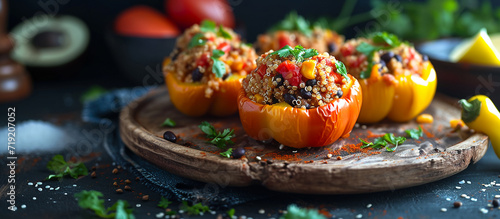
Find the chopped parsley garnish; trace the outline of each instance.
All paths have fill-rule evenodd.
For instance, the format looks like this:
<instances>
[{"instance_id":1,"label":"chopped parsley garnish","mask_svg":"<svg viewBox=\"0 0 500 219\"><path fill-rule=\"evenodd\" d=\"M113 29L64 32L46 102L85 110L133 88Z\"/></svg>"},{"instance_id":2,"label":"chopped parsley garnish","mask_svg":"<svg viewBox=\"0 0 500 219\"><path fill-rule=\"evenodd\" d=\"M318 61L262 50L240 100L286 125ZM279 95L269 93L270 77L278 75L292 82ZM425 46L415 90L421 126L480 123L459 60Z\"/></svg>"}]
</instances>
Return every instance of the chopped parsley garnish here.
<instances>
[{"instance_id":1,"label":"chopped parsley garnish","mask_svg":"<svg viewBox=\"0 0 500 219\"><path fill-rule=\"evenodd\" d=\"M225 52L221 50L215 49L212 51L212 55L211 58L213 61L212 71L216 76L218 78L222 78L223 76L226 72L226 68L224 62L218 59L221 57L225 54Z\"/></svg>"},{"instance_id":2,"label":"chopped parsley garnish","mask_svg":"<svg viewBox=\"0 0 500 219\"><path fill-rule=\"evenodd\" d=\"M314 26L309 24L309 23L306 19L301 16L298 15L296 11L292 11L281 21L275 25L271 28L271 31L283 30L292 31L298 31L302 33L307 36L311 36Z\"/></svg>"},{"instance_id":3,"label":"chopped parsley garnish","mask_svg":"<svg viewBox=\"0 0 500 219\"><path fill-rule=\"evenodd\" d=\"M174 127L176 126L176 122L169 118L165 118L167 119L162 123L161 127L162 125L162 127L167 126Z\"/></svg>"},{"instance_id":4,"label":"chopped parsley garnish","mask_svg":"<svg viewBox=\"0 0 500 219\"><path fill-rule=\"evenodd\" d=\"M231 155L233 151L232 147L231 149L230 147L227 151L220 153L220 155L227 158L231 158Z\"/></svg>"},{"instance_id":5,"label":"chopped parsley garnish","mask_svg":"<svg viewBox=\"0 0 500 219\"><path fill-rule=\"evenodd\" d=\"M209 123L205 121L200 124L199 127L205 134L207 134L208 139L209 138L213 140L207 142L215 145L219 148L224 149L227 147L227 144L235 144L233 143L235 142L231 141L231 138L235 137L234 132L234 130L230 129L224 129L223 132L217 132L213 126Z\"/></svg>"},{"instance_id":6,"label":"chopped parsley garnish","mask_svg":"<svg viewBox=\"0 0 500 219\"><path fill-rule=\"evenodd\" d=\"M289 205L287 209L287 213L281 216L280 219L326 219L326 217L318 212L318 210L314 209L309 209L297 207L296 205L292 204L293 205Z\"/></svg>"},{"instance_id":7,"label":"chopped parsley garnish","mask_svg":"<svg viewBox=\"0 0 500 219\"><path fill-rule=\"evenodd\" d=\"M49 179L60 179L64 177L66 175L68 175L76 179L80 176L88 175L88 171L86 167L83 163L79 162L75 163L70 161L71 162L66 162L63 157L62 155L55 155L48 163L46 167L50 170L54 172L55 174L50 175L46 178Z\"/></svg>"},{"instance_id":8,"label":"chopped parsley garnish","mask_svg":"<svg viewBox=\"0 0 500 219\"><path fill-rule=\"evenodd\" d=\"M232 218L233 217L235 213L235 209L233 208L230 209L226 212L229 217Z\"/></svg>"},{"instance_id":9,"label":"chopped parsley garnish","mask_svg":"<svg viewBox=\"0 0 500 219\"><path fill-rule=\"evenodd\" d=\"M366 70L360 73L360 78L363 79L369 78L371 75L371 71L374 65L373 58L375 52L381 50L389 50L398 46L402 43L395 35L384 32L377 32L370 37L375 44L381 44L379 45L372 45L368 43L364 42L357 46L356 50L361 53L367 56L368 65Z\"/></svg>"},{"instance_id":10,"label":"chopped parsley garnish","mask_svg":"<svg viewBox=\"0 0 500 219\"><path fill-rule=\"evenodd\" d=\"M160 201L157 206L161 208L165 208L164 209L168 208L168 207L172 202L162 196Z\"/></svg>"},{"instance_id":11,"label":"chopped parsley garnish","mask_svg":"<svg viewBox=\"0 0 500 219\"><path fill-rule=\"evenodd\" d=\"M198 203L191 206L189 205L187 201L182 201L183 205L180 208L180 209L185 211L186 212L190 215L200 215L201 212L203 212L203 213L208 211L211 209L207 206L205 206L201 203Z\"/></svg>"},{"instance_id":12,"label":"chopped parsley garnish","mask_svg":"<svg viewBox=\"0 0 500 219\"><path fill-rule=\"evenodd\" d=\"M341 61L337 60L335 63L335 65L337 69L337 73L341 74L342 76L346 78L347 82L348 81L350 80L348 76L347 75L347 70L345 66Z\"/></svg>"},{"instance_id":13,"label":"chopped parsley garnish","mask_svg":"<svg viewBox=\"0 0 500 219\"><path fill-rule=\"evenodd\" d=\"M418 128L419 129L409 129L404 131L408 134L409 138L410 137L414 139L418 139L423 136L423 131L420 125Z\"/></svg>"},{"instance_id":14,"label":"chopped parsley garnish","mask_svg":"<svg viewBox=\"0 0 500 219\"><path fill-rule=\"evenodd\" d=\"M88 89L88 90L83 93L80 99L82 103L83 103L94 100L101 96L103 94L107 92L107 90L100 86L96 85L92 86Z\"/></svg>"},{"instance_id":15,"label":"chopped parsley garnish","mask_svg":"<svg viewBox=\"0 0 500 219\"><path fill-rule=\"evenodd\" d=\"M216 23L210 20L203 20L200 25L200 30L203 32L212 32L218 34L216 35L227 39L232 39L232 37L230 33L225 30L224 29L222 25L219 25L217 29L217 27Z\"/></svg>"},{"instance_id":16,"label":"chopped parsley garnish","mask_svg":"<svg viewBox=\"0 0 500 219\"><path fill-rule=\"evenodd\" d=\"M362 144L361 148L365 148L370 147L374 149L380 149L385 147L387 151L392 152L396 150L398 146L399 145L403 144L406 140L406 138L402 136L395 137L393 133L386 133L384 136L377 138L372 142L368 142L360 138L359 139L363 145ZM390 144L395 146L390 148Z\"/></svg>"},{"instance_id":17,"label":"chopped parsley garnish","mask_svg":"<svg viewBox=\"0 0 500 219\"><path fill-rule=\"evenodd\" d=\"M285 46L279 50L270 53L270 55L275 55L276 53L280 57L282 58L287 57L291 55L294 56L297 62L300 62L307 58L309 58L318 55L318 53L316 49L305 49L300 45L298 45L293 48L291 46L287 45Z\"/></svg>"},{"instance_id":18,"label":"chopped parsley garnish","mask_svg":"<svg viewBox=\"0 0 500 219\"><path fill-rule=\"evenodd\" d=\"M93 190L88 191L84 190L84 191L78 193L73 196L78 199L78 204L81 208L90 210L94 211L96 215L102 218L133 219L136 217L132 214L133 210L130 206L128 202L123 200L119 200L114 204L110 207L106 209L104 205L104 200L100 198L104 195L100 192Z\"/></svg>"},{"instance_id":19,"label":"chopped parsley garnish","mask_svg":"<svg viewBox=\"0 0 500 219\"><path fill-rule=\"evenodd\" d=\"M204 40L204 35L202 33L198 33L192 37L188 45L188 49L198 46L204 45L205 44L207 40L205 38Z\"/></svg>"}]
</instances>

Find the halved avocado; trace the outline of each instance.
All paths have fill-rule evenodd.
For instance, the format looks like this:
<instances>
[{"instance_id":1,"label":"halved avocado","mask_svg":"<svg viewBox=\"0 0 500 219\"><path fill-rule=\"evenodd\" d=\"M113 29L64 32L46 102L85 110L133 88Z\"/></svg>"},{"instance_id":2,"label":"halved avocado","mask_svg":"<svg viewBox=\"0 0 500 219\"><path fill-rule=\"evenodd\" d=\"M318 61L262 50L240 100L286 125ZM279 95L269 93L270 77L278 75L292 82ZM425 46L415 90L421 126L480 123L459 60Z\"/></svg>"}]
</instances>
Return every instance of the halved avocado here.
<instances>
[{"instance_id":1,"label":"halved avocado","mask_svg":"<svg viewBox=\"0 0 500 219\"><path fill-rule=\"evenodd\" d=\"M14 39L16 44L12 53L12 58L18 62L25 65L32 72L41 69L50 69L68 65L82 56L88 46L90 36L89 31L85 23L76 17L70 16L63 16L51 17L46 15L44 16L34 17L18 25L11 31L11 35Z\"/></svg>"}]
</instances>

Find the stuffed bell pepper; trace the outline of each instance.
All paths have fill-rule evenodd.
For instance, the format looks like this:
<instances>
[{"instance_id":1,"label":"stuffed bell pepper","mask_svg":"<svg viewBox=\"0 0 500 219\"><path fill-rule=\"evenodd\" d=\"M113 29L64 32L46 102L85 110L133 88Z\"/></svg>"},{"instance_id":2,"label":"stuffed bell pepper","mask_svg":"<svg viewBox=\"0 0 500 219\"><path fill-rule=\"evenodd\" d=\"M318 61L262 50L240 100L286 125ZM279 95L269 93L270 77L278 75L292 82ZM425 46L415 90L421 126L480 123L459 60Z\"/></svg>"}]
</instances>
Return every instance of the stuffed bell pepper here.
<instances>
[{"instance_id":1,"label":"stuffed bell pepper","mask_svg":"<svg viewBox=\"0 0 500 219\"><path fill-rule=\"evenodd\" d=\"M409 43L400 42L396 36L386 33L377 33L368 38L360 38L347 41L340 49L338 56L340 60L344 62L350 74L358 79L363 91L363 106L358 121L364 123L374 123L380 121L385 118L398 122L403 122L411 120L427 108L434 96L437 83L436 74L434 69L427 56L420 55Z\"/></svg>"},{"instance_id":2,"label":"stuffed bell pepper","mask_svg":"<svg viewBox=\"0 0 500 219\"><path fill-rule=\"evenodd\" d=\"M204 21L199 25L195 25L188 29L177 39L176 47L170 56L164 60L163 69L167 86L171 101L178 110L183 113L190 116L201 116L207 114L217 116L225 116L233 114L237 112L237 95L241 87L241 81L248 73L256 67L255 60L257 56L253 48L241 42L240 37L231 30L221 26L216 26L214 22L208 21Z\"/></svg>"},{"instance_id":3,"label":"stuffed bell pepper","mask_svg":"<svg viewBox=\"0 0 500 219\"><path fill-rule=\"evenodd\" d=\"M343 63L326 53L319 54L315 49L305 49L300 46L294 47L286 46L276 52L270 51L260 56L257 60L257 68L248 75L243 81L243 88L239 94L238 99L239 113L243 128L250 137L259 140L267 140L272 138L284 145L296 148L325 146L331 144L339 138L348 135L355 124L361 108L362 98L360 85L355 78L348 74Z\"/></svg>"}]
</instances>

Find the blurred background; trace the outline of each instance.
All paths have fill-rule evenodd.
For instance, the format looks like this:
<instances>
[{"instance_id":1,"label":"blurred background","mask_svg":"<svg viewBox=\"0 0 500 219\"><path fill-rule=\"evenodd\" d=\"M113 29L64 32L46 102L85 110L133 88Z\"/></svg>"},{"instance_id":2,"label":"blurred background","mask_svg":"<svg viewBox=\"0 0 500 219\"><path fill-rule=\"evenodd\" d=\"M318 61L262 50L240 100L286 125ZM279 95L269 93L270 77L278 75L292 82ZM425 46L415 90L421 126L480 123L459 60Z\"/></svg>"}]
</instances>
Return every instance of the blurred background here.
<instances>
[{"instance_id":1,"label":"blurred background","mask_svg":"<svg viewBox=\"0 0 500 219\"><path fill-rule=\"evenodd\" d=\"M140 37L117 33L115 19L125 10L137 5L148 5L171 21L181 34L183 26L172 20L168 4L181 5L193 1L179 0L109 1L87 0L35 0L31 1L9 1L9 8L7 30L10 32L23 22L36 22L35 15L54 15L59 16L70 15L80 19L89 30L88 44L83 53L76 58L75 65L71 59L70 65L57 68L58 62L51 66L26 66L33 80L33 90L25 100L11 100L6 103L22 104L29 101L31 105L59 104L67 109L78 109L83 101L107 90L125 87L157 85L163 84L161 69L161 60L171 52L167 44L174 44L170 41L159 41L153 37ZM392 0L388 1L376 0L327 1L321 0L299 1L237 0L197 0L195 10L180 13L196 13L196 10L206 10L212 2L221 2L231 10L227 16L234 16L236 30L250 43L255 42L258 34L263 33L293 10L310 21L324 24L343 35L347 39L377 31L389 31L417 45L424 42L455 37L461 38L474 36L481 28L486 27L489 34L500 32L500 1L486 0L424 0L414 1ZM498 73L488 68L482 76L486 84L471 84L471 91L475 88L476 92L500 96L500 80ZM452 91L440 88L441 83L438 79L438 90L458 97L475 95L471 92L454 95ZM128 72L135 63L143 71L135 73L140 77L135 77ZM138 56L131 62L128 54ZM216 9L204 13L218 13ZM42 107L37 113L46 113ZM47 36L53 40L58 36ZM157 46L159 42L166 47ZM152 61L149 57L157 57ZM476 79L481 76L475 75Z\"/></svg>"}]
</instances>

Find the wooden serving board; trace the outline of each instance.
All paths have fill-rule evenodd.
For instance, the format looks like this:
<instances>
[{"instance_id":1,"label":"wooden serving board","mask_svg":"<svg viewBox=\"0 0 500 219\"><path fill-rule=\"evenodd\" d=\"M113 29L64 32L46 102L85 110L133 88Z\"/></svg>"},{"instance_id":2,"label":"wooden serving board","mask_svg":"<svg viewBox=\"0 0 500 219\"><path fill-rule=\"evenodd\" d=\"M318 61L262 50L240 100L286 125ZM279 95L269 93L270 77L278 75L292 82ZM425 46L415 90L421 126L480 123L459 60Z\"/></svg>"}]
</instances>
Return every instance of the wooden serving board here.
<instances>
[{"instance_id":1,"label":"wooden serving board","mask_svg":"<svg viewBox=\"0 0 500 219\"><path fill-rule=\"evenodd\" d=\"M465 169L469 164L477 162L485 154L488 144L487 136L477 133L472 133L465 129L454 133L449 126L449 120L461 117L456 100L441 96L436 97L426 112L434 115L434 123L422 125L425 135L420 140L409 139L394 152L388 152L384 149L378 150L361 150L355 146L360 144L359 138L372 140L386 133L393 133L397 136L405 136L404 130L419 127L415 122L401 123L387 122L375 125L356 125L349 137L341 139L331 145L319 148L301 149L282 147L277 142L258 142L246 136L237 115L226 118L203 117L195 118L185 116L176 110L170 101L166 89L160 88L133 102L120 113L120 131L122 140L134 153L172 173L195 180L227 186L246 186L259 184L271 190L294 193L317 194L347 194L372 192L404 188L424 184L448 177ZM203 120L213 124L216 129L231 128L235 129L236 138L232 147L243 146L246 150L245 157L240 159L227 159L218 154L223 151L212 145L206 143L207 139L198 126ZM161 137L168 129L181 138L174 144ZM160 126L167 117L177 121L177 126L173 128ZM328 153L334 156L328 158Z\"/></svg>"}]
</instances>

